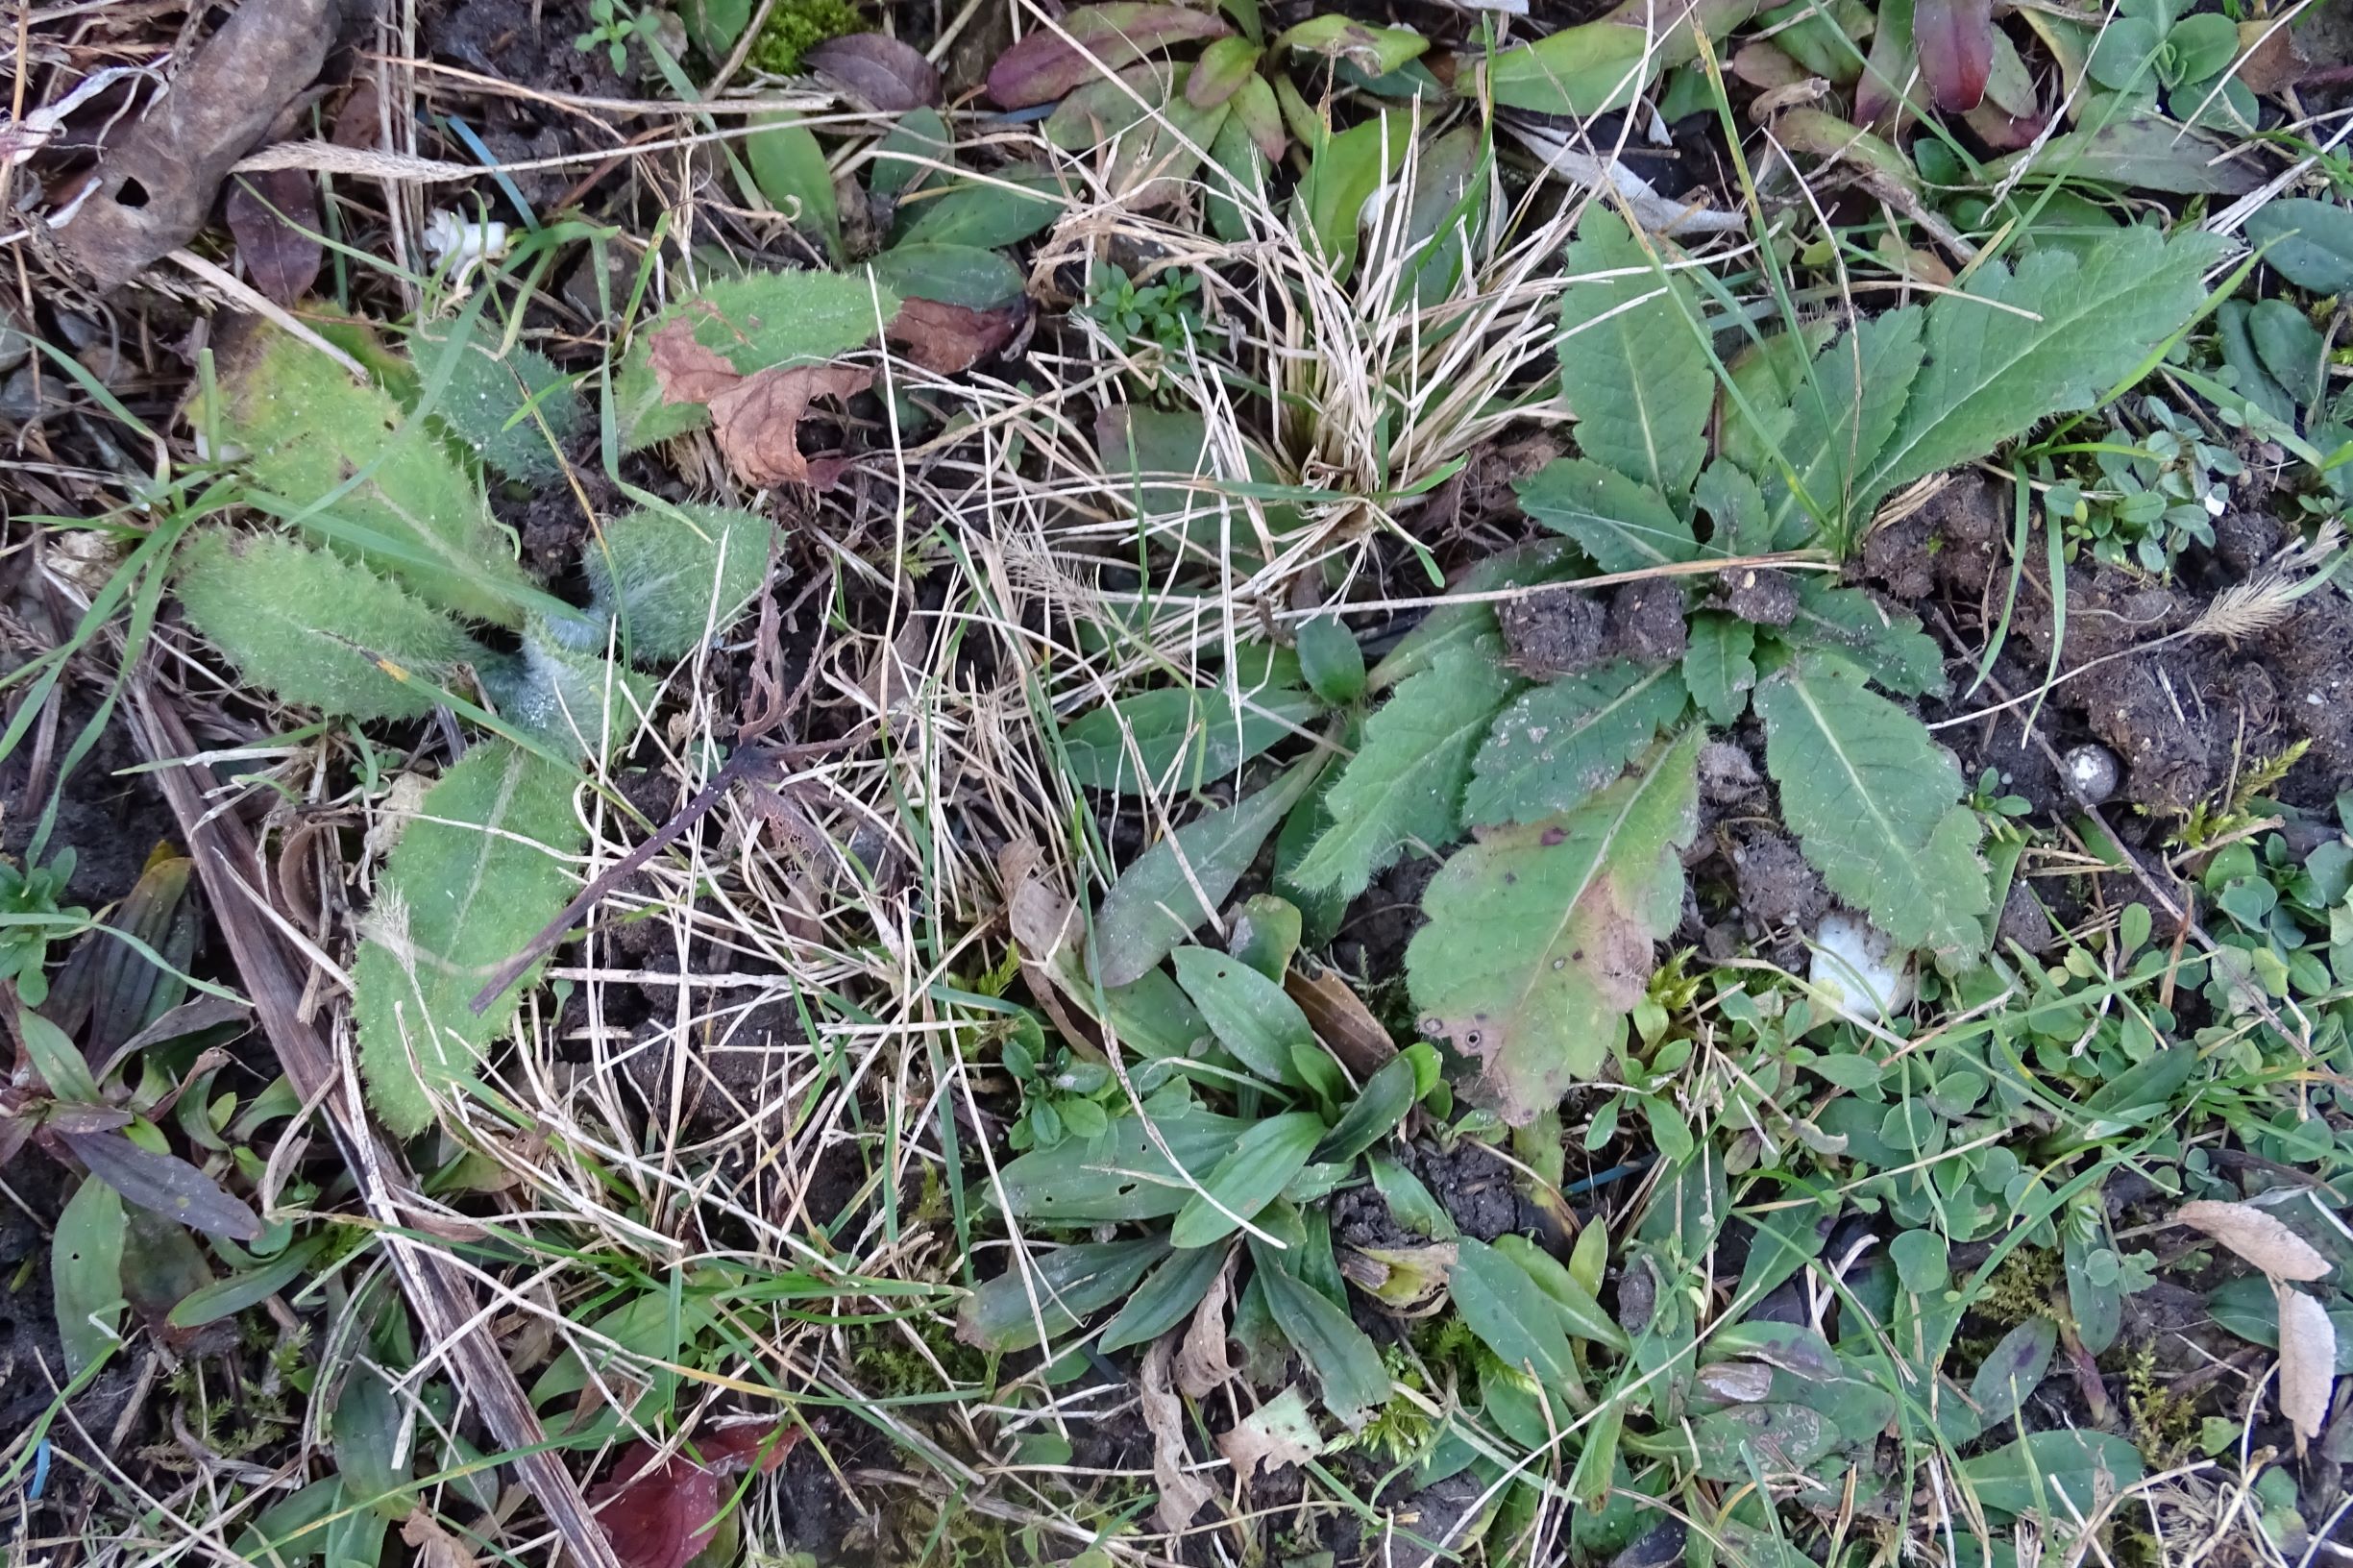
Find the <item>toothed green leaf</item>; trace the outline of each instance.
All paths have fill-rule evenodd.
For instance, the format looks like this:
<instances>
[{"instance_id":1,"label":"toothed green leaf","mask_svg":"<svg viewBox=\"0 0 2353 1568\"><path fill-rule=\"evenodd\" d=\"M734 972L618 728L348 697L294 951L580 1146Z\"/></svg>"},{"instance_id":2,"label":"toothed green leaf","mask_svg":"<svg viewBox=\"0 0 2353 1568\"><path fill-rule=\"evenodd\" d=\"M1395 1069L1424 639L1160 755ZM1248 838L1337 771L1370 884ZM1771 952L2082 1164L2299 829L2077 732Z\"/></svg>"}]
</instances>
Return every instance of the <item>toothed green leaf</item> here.
<instances>
[{"instance_id":1,"label":"toothed green leaf","mask_svg":"<svg viewBox=\"0 0 2353 1568\"><path fill-rule=\"evenodd\" d=\"M434 688L449 681L455 666L482 657L482 651L453 621L363 566L272 533L234 538L225 530L207 529L192 537L181 552L178 595L191 623L233 659L243 677L288 701L359 719L410 718L428 713L438 699ZM388 663L414 678L404 679L385 669Z\"/></svg>"},{"instance_id":2,"label":"toothed green leaf","mask_svg":"<svg viewBox=\"0 0 2353 1568\"><path fill-rule=\"evenodd\" d=\"M1455 840L1461 828L1460 803L1474 750L1510 687L1495 641L1484 639L1445 649L1424 670L1399 683L1392 698L1365 722L1360 747L1325 797L1334 821L1293 870L1292 881L1309 890L1334 888L1349 898L1362 892L1374 874L1395 861L1410 845L1434 853Z\"/></svg>"},{"instance_id":3,"label":"toothed green leaf","mask_svg":"<svg viewBox=\"0 0 2353 1568\"><path fill-rule=\"evenodd\" d=\"M289 335L272 332L254 355L225 375L227 434L245 453L244 465L263 505L343 555L401 580L429 604L511 627L521 623L527 605L546 600L527 579L489 515L478 485L425 423L406 419L392 399L373 385L357 386L335 361Z\"/></svg>"},{"instance_id":4,"label":"toothed green leaf","mask_svg":"<svg viewBox=\"0 0 2353 1568\"><path fill-rule=\"evenodd\" d=\"M1747 707L1749 691L1755 683L1755 629L1751 624L1720 611L1702 611L1691 618L1687 649L1682 666L1684 684L1713 723L1726 727L1736 722Z\"/></svg>"},{"instance_id":5,"label":"toothed green leaf","mask_svg":"<svg viewBox=\"0 0 2353 1568\"><path fill-rule=\"evenodd\" d=\"M873 339L897 313L899 299L862 274L845 275L820 271L752 272L718 282L677 303L638 331L614 383L614 406L624 451L630 451L699 429L709 421L707 405L697 403L665 404L650 363L650 342L661 328L681 317L694 321L696 341L724 356L737 371L747 375L775 365L822 363Z\"/></svg>"},{"instance_id":6,"label":"toothed green leaf","mask_svg":"<svg viewBox=\"0 0 2353 1568\"><path fill-rule=\"evenodd\" d=\"M573 804L577 772L501 741L476 745L429 793L387 861L353 975L361 1063L373 1103L385 1125L404 1139L419 1133L432 1121L432 1094L455 1092L476 1082L482 1051L512 1018L529 979L509 987L478 1017L470 1002L502 966L561 911L575 885L571 864L586 842Z\"/></svg>"},{"instance_id":7,"label":"toothed green leaf","mask_svg":"<svg viewBox=\"0 0 2353 1568\"><path fill-rule=\"evenodd\" d=\"M1868 470L1894 431L1923 362L1923 312L1915 306L1883 314L1838 337L1814 359L1811 379L1801 378L1791 393L1773 448L1779 460L1763 471L1773 548L1797 548L1814 533L1817 518L1833 521L1847 515L1857 475ZM1798 482L1793 485L1779 464L1785 462Z\"/></svg>"},{"instance_id":8,"label":"toothed green leaf","mask_svg":"<svg viewBox=\"0 0 2353 1568\"><path fill-rule=\"evenodd\" d=\"M1581 458L1556 459L1515 486L1523 509L1532 519L1576 541L1605 573L1630 572L1696 558L1702 552L1690 526L1657 491L1601 464Z\"/></svg>"},{"instance_id":9,"label":"toothed green leaf","mask_svg":"<svg viewBox=\"0 0 2353 1568\"><path fill-rule=\"evenodd\" d=\"M568 646L549 625L535 621L527 628L518 653L483 660L478 668L482 691L502 720L555 750L577 757L613 755L634 739L652 699L654 681L607 658L601 641L592 651Z\"/></svg>"},{"instance_id":10,"label":"toothed green leaf","mask_svg":"<svg viewBox=\"0 0 2353 1568\"><path fill-rule=\"evenodd\" d=\"M1409 983L1424 1029L1482 1066L1470 1093L1518 1125L1552 1108L1569 1088L1595 1075L1626 1034L1626 1016L1645 992L1655 941L1669 935L1680 915L1684 877L1678 850L1695 829L1696 762L1702 731L1696 726L1655 751L1645 764L1572 813L1497 830L1457 853L1435 876L1422 901L1427 922L1407 949Z\"/></svg>"},{"instance_id":11,"label":"toothed green leaf","mask_svg":"<svg viewBox=\"0 0 2353 1568\"><path fill-rule=\"evenodd\" d=\"M1754 700L1766 729L1768 770L1778 785L1784 820L1798 833L1803 853L1835 895L1865 912L1897 943L1967 962L1984 946L1981 918L1991 902L1987 871L1976 852L1982 826L1964 804L1961 771L1917 718L1865 688L1863 671L1832 655L1813 654L1794 662L1762 683Z\"/></svg>"},{"instance_id":12,"label":"toothed green leaf","mask_svg":"<svg viewBox=\"0 0 2353 1568\"><path fill-rule=\"evenodd\" d=\"M1832 650L1858 665L1882 688L1909 697L1943 691L1945 684L1943 654L1937 644L1922 630L1919 619L1907 612L1887 610L1862 590L1836 587L1821 576L1810 576L1801 583L1798 613L1781 636L1794 647Z\"/></svg>"},{"instance_id":13,"label":"toothed green leaf","mask_svg":"<svg viewBox=\"0 0 2353 1568\"><path fill-rule=\"evenodd\" d=\"M1892 435L1857 484L1853 517L1866 517L1878 499L1912 481L1974 459L2053 413L2087 408L2190 319L2203 298L2202 270L2220 254L2221 237L2194 231L2169 238L2153 226L2138 225L2071 247L2040 249L2012 269L1998 261L1981 266L1964 293L1939 297L1925 311L1926 362Z\"/></svg>"},{"instance_id":14,"label":"toothed green leaf","mask_svg":"<svg viewBox=\"0 0 2353 1568\"><path fill-rule=\"evenodd\" d=\"M1577 281L1564 292L1559 353L1563 392L1578 418L1577 440L1584 455L1671 499L1687 494L1707 452L1705 432L1716 384L1704 346L1690 324L1700 318L1696 301L1685 282L1654 270L1654 257L1616 214L1597 206L1588 209L1565 256L1565 268Z\"/></svg>"},{"instance_id":15,"label":"toothed green leaf","mask_svg":"<svg viewBox=\"0 0 2353 1568\"><path fill-rule=\"evenodd\" d=\"M744 611L767 576L772 524L749 511L684 503L664 510L637 510L611 521L584 556L595 603L606 614L618 617L627 631L629 651L641 662L671 663L686 657L712 633L725 631Z\"/></svg>"},{"instance_id":16,"label":"toothed green leaf","mask_svg":"<svg viewBox=\"0 0 2353 1568\"><path fill-rule=\"evenodd\" d=\"M1575 808L1618 777L1662 728L1674 723L1685 711L1688 700L1683 681L1673 665L1647 668L1622 659L1594 673L1563 677L1521 696L1496 720L1474 763L1474 776L1465 793L1463 820L1476 825L1528 821Z\"/></svg>"}]
</instances>

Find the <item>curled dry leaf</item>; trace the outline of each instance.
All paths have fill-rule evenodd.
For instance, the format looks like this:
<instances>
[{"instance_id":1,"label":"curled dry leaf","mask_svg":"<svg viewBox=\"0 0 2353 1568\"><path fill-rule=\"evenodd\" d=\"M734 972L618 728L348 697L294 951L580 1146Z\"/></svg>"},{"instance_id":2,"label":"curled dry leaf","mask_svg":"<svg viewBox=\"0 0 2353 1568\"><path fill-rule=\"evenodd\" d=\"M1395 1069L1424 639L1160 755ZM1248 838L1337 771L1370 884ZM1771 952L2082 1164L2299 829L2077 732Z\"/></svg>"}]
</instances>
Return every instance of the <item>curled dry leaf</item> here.
<instances>
[{"instance_id":1,"label":"curled dry leaf","mask_svg":"<svg viewBox=\"0 0 2353 1568\"><path fill-rule=\"evenodd\" d=\"M1319 967L1311 976L1295 966L1284 974L1284 989L1308 1018L1315 1034L1360 1081L1369 1077L1398 1053L1388 1032L1337 970Z\"/></svg>"},{"instance_id":2,"label":"curled dry leaf","mask_svg":"<svg viewBox=\"0 0 2353 1568\"><path fill-rule=\"evenodd\" d=\"M993 64L987 80L988 94L1001 109L1021 109L1047 103L1171 43L1223 37L1231 30L1211 12L1180 6L1115 0L1068 12L1057 28L1041 26L1005 52Z\"/></svg>"},{"instance_id":3,"label":"curled dry leaf","mask_svg":"<svg viewBox=\"0 0 2353 1568\"><path fill-rule=\"evenodd\" d=\"M1218 1447L1246 1486L1262 1466L1269 1473L1286 1466L1302 1463L1321 1453L1323 1446L1299 1387L1293 1384L1217 1439Z\"/></svg>"},{"instance_id":4,"label":"curled dry leaf","mask_svg":"<svg viewBox=\"0 0 2353 1568\"><path fill-rule=\"evenodd\" d=\"M1210 1484L1189 1469L1191 1457L1187 1441L1184 1407L1170 1385L1171 1339L1165 1335L1150 1348L1141 1366L1141 1414L1154 1441L1153 1475L1162 1494L1155 1516L1162 1529L1172 1532L1184 1531L1215 1494Z\"/></svg>"},{"instance_id":5,"label":"curled dry leaf","mask_svg":"<svg viewBox=\"0 0 2353 1568\"><path fill-rule=\"evenodd\" d=\"M408 1515L401 1531L403 1540L414 1550L417 1568L477 1568L478 1560L461 1538L444 1527L426 1508L419 1507Z\"/></svg>"},{"instance_id":6,"label":"curled dry leaf","mask_svg":"<svg viewBox=\"0 0 2353 1568\"><path fill-rule=\"evenodd\" d=\"M250 280L262 294L281 305L291 305L306 293L318 276L323 258L323 245L318 235L320 217L314 176L303 170L277 169L233 177L226 206L226 218Z\"/></svg>"},{"instance_id":7,"label":"curled dry leaf","mask_svg":"<svg viewBox=\"0 0 2353 1568\"><path fill-rule=\"evenodd\" d=\"M1200 1400L1238 1376L1227 1355L1228 1340L1227 1307L1235 1260L1231 1253L1194 1311L1182 1338L1175 1361L1178 1385L1188 1397Z\"/></svg>"},{"instance_id":8,"label":"curled dry leaf","mask_svg":"<svg viewBox=\"0 0 2353 1568\"><path fill-rule=\"evenodd\" d=\"M2252 1205L2200 1200L2183 1205L2174 1214L2175 1221L2198 1229L2277 1281L2314 1281L2326 1276L2331 1266L2326 1258L2276 1217Z\"/></svg>"},{"instance_id":9,"label":"curled dry leaf","mask_svg":"<svg viewBox=\"0 0 2353 1568\"><path fill-rule=\"evenodd\" d=\"M624 1449L604 1481L590 1490L588 1498L624 1568L682 1568L706 1547L720 1514L723 1475L743 1473L757 1459L765 1473L778 1467L797 1440L801 1430L772 1422L760 1422L706 1431L691 1444L702 1462L681 1450L655 1465L656 1449L640 1440Z\"/></svg>"},{"instance_id":10,"label":"curled dry leaf","mask_svg":"<svg viewBox=\"0 0 2353 1568\"><path fill-rule=\"evenodd\" d=\"M1017 334L1027 319L1027 300L1021 297L995 307L977 308L908 297L885 332L887 340L899 345L907 357L933 374L951 375L968 368L978 360L1004 348Z\"/></svg>"},{"instance_id":11,"label":"curled dry leaf","mask_svg":"<svg viewBox=\"0 0 2353 1568\"><path fill-rule=\"evenodd\" d=\"M938 107L943 103L941 74L921 53L901 40L875 33L859 33L828 40L805 52L804 63L840 84L880 112L901 112L918 108Z\"/></svg>"},{"instance_id":12,"label":"curled dry leaf","mask_svg":"<svg viewBox=\"0 0 2353 1568\"><path fill-rule=\"evenodd\" d=\"M873 380L870 372L839 364L771 366L747 376L695 338L693 322L681 316L655 332L650 346L650 361L666 403L703 403L709 406L717 441L730 468L746 482L756 486L828 481L839 474L838 464L818 473L797 449L797 427L811 401L819 396L845 400L868 389Z\"/></svg>"},{"instance_id":13,"label":"curled dry leaf","mask_svg":"<svg viewBox=\"0 0 2353 1568\"><path fill-rule=\"evenodd\" d=\"M2275 1283L2280 1327L2279 1408L2297 1434L2299 1445L2316 1436L2327 1416L2337 1353L2335 1326L2320 1303L2309 1295Z\"/></svg>"}]
</instances>

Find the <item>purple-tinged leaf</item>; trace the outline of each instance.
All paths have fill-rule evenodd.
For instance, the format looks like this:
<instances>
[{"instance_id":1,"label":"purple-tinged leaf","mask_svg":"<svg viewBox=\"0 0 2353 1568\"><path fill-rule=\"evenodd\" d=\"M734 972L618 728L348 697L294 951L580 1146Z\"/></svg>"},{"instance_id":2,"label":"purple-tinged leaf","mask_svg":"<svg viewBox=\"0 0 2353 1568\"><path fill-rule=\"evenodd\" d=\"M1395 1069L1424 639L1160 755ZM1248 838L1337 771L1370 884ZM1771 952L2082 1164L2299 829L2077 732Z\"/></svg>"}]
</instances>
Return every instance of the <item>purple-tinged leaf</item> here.
<instances>
[{"instance_id":1,"label":"purple-tinged leaf","mask_svg":"<svg viewBox=\"0 0 2353 1568\"><path fill-rule=\"evenodd\" d=\"M1231 30L1215 15L1179 6L1115 0L1109 4L1079 8L1064 18L1060 32L1041 27L1017 42L993 64L987 82L989 96L1003 109L1020 109L1047 103L1169 44L1225 37Z\"/></svg>"},{"instance_id":2,"label":"purple-tinged leaf","mask_svg":"<svg viewBox=\"0 0 2353 1568\"><path fill-rule=\"evenodd\" d=\"M1957 114L1974 109L1983 100L1993 66L1994 26L1990 0L1916 0L1913 21L1914 46L1937 109Z\"/></svg>"},{"instance_id":3,"label":"purple-tinged leaf","mask_svg":"<svg viewBox=\"0 0 2353 1568\"><path fill-rule=\"evenodd\" d=\"M807 51L804 63L844 86L877 110L892 112L940 106L943 102L941 74L921 53L904 42L878 33L859 33L829 40Z\"/></svg>"},{"instance_id":4,"label":"purple-tinged leaf","mask_svg":"<svg viewBox=\"0 0 2353 1568\"><path fill-rule=\"evenodd\" d=\"M233 179L226 206L227 222L255 288L280 305L291 305L306 292L318 276L323 260L323 245L318 236L321 221L315 178L304 170L280 169L238 175Z\"/></svg>"},{"instance_id":5,"label":"purple-tinged leaf","mask_svg":"<svg viewBox=\"0 0 2353 1568\"><path fill-rule=\"evenodd\" d=\"M263 1229L251 1209L188 1162L143 1148L117 1131L86 1134L62 1133L62 1140L90 1172L133 1203L177 1220L194 1230L238 1240L254 1240Z\"/></svg>"}]
</instances>

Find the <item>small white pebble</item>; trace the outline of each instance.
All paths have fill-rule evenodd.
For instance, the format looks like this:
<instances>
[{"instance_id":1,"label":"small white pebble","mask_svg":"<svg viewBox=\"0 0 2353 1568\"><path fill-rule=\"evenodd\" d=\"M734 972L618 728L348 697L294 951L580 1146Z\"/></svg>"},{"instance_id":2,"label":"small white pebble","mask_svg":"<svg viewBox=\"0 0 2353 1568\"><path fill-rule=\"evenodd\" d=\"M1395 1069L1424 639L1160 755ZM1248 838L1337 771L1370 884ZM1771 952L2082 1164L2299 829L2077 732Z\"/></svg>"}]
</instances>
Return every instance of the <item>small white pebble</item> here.
<instances>
[{"instance_id":1,"label":"small white pebble","mask_svg":"<svg viewBox=\"0 0 2353 1568\"><path fill-rule=\"evenodd\" d=\"M2088 744L2071 749L2062 759L2067 785L2078 800L2095 806L2114 796L2120 782L2120 771L2117 757L2103 746Z\"/></svg>"}]
</instances>

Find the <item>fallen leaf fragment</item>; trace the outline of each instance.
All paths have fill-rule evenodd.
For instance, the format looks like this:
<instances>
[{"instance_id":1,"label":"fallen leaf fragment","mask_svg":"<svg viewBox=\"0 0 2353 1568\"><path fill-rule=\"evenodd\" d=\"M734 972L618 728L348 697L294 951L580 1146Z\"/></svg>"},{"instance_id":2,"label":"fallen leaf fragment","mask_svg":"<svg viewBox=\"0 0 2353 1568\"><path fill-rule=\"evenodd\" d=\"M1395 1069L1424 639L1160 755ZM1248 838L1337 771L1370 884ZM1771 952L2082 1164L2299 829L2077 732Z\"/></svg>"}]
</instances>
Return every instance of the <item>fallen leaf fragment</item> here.
<instances>
[{"instance_id":1,"label":"fallen leaf fragment","mask_svg":"<svg viewBox=\"0 0 2353 1568\"><path fill-rule=\"evenodd\" d=\"M1322 1452L1323 1445L1299 1387L1295 1384L1216 1439L1219 1449L1247 1486L1262 1466L1269 1473L1286 1466L1302 1463Z\"/></svg>"},{"instance_id":2,"label":"fallen leaf fragment","mask_svg":"<svg viewBox=\"0 0 2353 1568\"><path fill-rule=\"evenodd\" d=\"M740 478L755 486L809 482L812 471L797 448L797 426L812 399L821 396L843 400L868 389L873 380L870 373L839 364L767 368L744 379L739 385L709 401L716 436L723 454Z\"/></svg>"},{"instance_id":3,"label":"fallen leaf fragment","mask_svg":"<svg viewBox=\"0 0 2353 1568\"><path fill-rule=\"evenodd\" d=\"M1153 1470L1161 1495L1155 1518L1163 1529L1171 1532L1184 1531L1215 1494L1210 1484L1189 1468L1191 1457L1187 1441L1184 1407L1170 1386L1171 1338L1164 1335L1148 1352L1141 1366L1141 1413L1154 1441Z\"/></svg>"},{"instance_id":4,"label":"fallen leaf fragment","mask_svg":"<svg viewBox=\"0 0 2353 1568\"><path fill-rule=\"evenodd\" d=\"M1360 1080L1368 1077L1398 1053L1389 1033L1338 970L1320 967L1311 975L1295 966L1284 974L1284 990L1308 1018L1315 1034Z\"/></svg>"},{"instance_id":5,"label":"fallen leaf fragment","mask_svg":"<svg viewBox=\"0 0 2353 1568\"><path fill-rule=\"evenodd\" d=\"M2280 1409L2302 1443L2317 1436L2328 1413L2336 1358L2336 1326L2318 1301L2308 1294L2275 1284L2280 1322Z\"/></svg>"},{"instance_id":6,"label":"fallen leaf fragment","mask_svg":"<svg viewBox=\"0 0 2353 1568\"><path fill-rule=\"evenodd\" d=\"M2277 1281L2315 1281L2326 1276L2332 1266L2326 1258L2276 1217L2252 1205L2200 1200L2182 1205L2173 1219L2201 1231Z\"/></svg>"},{"instance_id":7,"label":"fallen leaf fragment","mask_svg":"<svg viewBox=\"0 0 2353 1568\"><path fill-rule=\"evenodd\" d=\"M1045 104L1171 43L1223 37L1231 30L1212 12L1182 6L1114 0L1107 4L1077 8L1065 14L1058 27L1039 26L997 58L986 78L989 96L1002 109L1017 109Z\"/></svg>"},{"instance_id":8,"label":"fallen leaf fragment","mask_svg":"<svg viewBox=\"0 0 2353 1568\"><path fill-rule=\"evenodd\" d=\"M250 280L262 294L280 305L290 305L306 294L318 276L323 260L323 245L318 235L320 217L314 176L300 169L276 169L233 177L226 206L226 219Z\"/></svg>"},{"instance_id":9,"label":"fallen leaf fragment","mask_svg":"<svg viewBox=\"0 0 2353 1568\"><path fill-rule=\"evenodd\" d=\"M699 342L693 320L681 315L655 331L650 343L650 360L665 403L708 403L740 383L745 378L723 355Z\"/></svg>"},{"instance_id":10,"label":"fallen leaf fragment","mask_svg":"<svg viewBox=\"0 0 2353 1568\"><path fill-rule=\"evenodd\" d=\"M1013 341L1027 318L1027 299L1018 298L1005 305L987 308L976 308L908 297L885 331L887 339L901 346L909 359L934 374L950 375L964 370Z\"/></svg>"},{"instance_id":11,"label":"fallen leaf fragment","mask_svg":"<svg viewBox=\"0 0 2353 1568\"><path fill-rule=\"evenodd\" d=\"M919 108L939 106L943 103L941 74L920 52L897 38L875 33L857 33L823 42L804 53L804 63L838 82L880 112L900 112Z\"/></svg>"},{"instance_id":12,"label":"fallen leaf fragment","mask_svg":"<svg viewBox=\"0 0 2353 1568\"><path fill-rule=\"evenodd\" d=\"M1230 1255L1196 1309L1182 1337L1175 1363L1178 1385L1187 1396L1199 1400L1234 1379L1237 1374L1227 1356L1228 1331L1226 1311L1235 1259Z\"/></svg>"},{"instance_id":13,"label":"fallen leaf fragment","mask_svg":"<svg viewBox=\"0 0 2353 1568\"><path fill-rule=\"evenodd\" d=\"M429 1511L421 1507L411 1512L403 1524L402 1539L413 1549L415 1568L477 1568L477 1559L458 1537L440 1524Z\"/></svg>"},{"instance_id":14,"label":"fallen leaf fragment","mask_svg":"<svg viewBox=\"0 0 2353 1568\"><path fill-rule=\"evenodd\" d=\"M624 1568L682 1568L707 1546L720 1514L723 1475L743 1473L758 1458L764 1472L777 1468L798 1438L801 1429L765 1421L709 1430L698 1434L690 1446L701 1462L682 1448L658 1464L652 1462L657 1450L641 1440L624 1449L604 1481L591 1489L588 1498Z\"/></svg>"}]
</instances>

